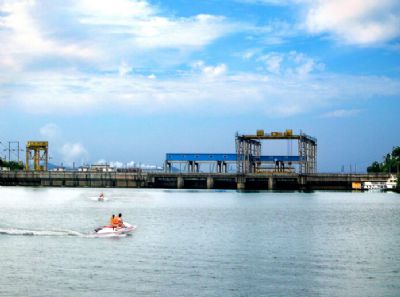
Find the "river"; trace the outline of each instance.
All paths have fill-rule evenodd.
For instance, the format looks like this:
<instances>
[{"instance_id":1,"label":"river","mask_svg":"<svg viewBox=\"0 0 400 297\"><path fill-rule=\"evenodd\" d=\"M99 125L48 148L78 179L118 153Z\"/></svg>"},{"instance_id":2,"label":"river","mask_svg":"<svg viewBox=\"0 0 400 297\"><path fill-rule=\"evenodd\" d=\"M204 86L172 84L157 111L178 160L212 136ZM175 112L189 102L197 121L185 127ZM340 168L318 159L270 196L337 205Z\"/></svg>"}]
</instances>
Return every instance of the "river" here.
<instances>
[{"instance_id":1,"label":"river","mask_svg":"<svg viewBox=\"0 0 400 297\"><path fill-rule=\"evenodd\" d=\"M0 208L2 218L0 222L0 296L186 296L255 296L294 296L372 296L400 296L400 195L394 193L310 192L262 192L163 190L0 187ZM107 223L110 215L122 213L125 220L138 227L131 235L106 238L95 237L92 230ZM96 201L101 191L107 199L103 202Z\"/></svg>"}]
</instances>

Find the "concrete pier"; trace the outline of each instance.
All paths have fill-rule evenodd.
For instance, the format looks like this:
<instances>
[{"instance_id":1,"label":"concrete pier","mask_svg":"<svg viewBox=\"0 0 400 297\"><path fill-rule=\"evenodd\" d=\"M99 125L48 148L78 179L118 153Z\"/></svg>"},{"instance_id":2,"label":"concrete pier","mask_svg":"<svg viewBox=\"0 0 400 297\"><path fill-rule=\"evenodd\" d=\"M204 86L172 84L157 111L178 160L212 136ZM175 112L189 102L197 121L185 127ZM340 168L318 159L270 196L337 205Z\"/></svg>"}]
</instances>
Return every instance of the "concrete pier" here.
<instances>
[{"instance_id":1,"label":"concrete pier","mask_svg":"<svg viewBox=\"0 0 400 297\"><path fill-rule=\"evenodd\" d=\"M179 189L183 189L184 187L184 180L182 176L178 176L177 179L177 188Z\"/></svg>"},{"instance_id":2,"label":"concrete pier","mask_svg":"<svg viewBox=\"0 0 400 297\"><path fill-rule=\"evenodd\" d=\"M274 179L272 176L268 178L268 190L273 190L274 188Z\"/></svg>"},{"instance_id":3,"label":"concrete pier","mask_svg":"<svg viewBox=\"0 0 400 297\"><path fill-rule=\"evenodd\" d=\"M246 177L244 176L238 176L237 179L237 190L245 190L246 188Z\"/></svg>"},{"instance_id":4,"label":"concrete pier","mask_svg":"<svg viewBox=\"0 0 400 297\"><path fill-rule=\"evenodd\" d=\"M213 189L214 187L214 181L213 177L209 176L207 178L207 189Z\"/></svg>"}]
</instances>

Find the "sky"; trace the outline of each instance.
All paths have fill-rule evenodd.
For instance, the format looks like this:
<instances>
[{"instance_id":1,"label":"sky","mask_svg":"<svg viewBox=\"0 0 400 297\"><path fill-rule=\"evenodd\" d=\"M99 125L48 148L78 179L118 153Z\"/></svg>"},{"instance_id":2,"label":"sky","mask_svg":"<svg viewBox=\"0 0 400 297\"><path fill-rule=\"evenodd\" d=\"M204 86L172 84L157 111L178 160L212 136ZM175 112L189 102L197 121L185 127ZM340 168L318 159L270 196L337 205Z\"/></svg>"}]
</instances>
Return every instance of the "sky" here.
<instances>
[{"instance_id":1,"label":"sky","mask_svg":"<svg viewBox=\"0 0 400 297\"><path fill-rule=\"evenodd\" d=\"M393 0L149 0L0 0L0 143L0 154L7 155L8 141L19 141L23 149L27 140L49 140L50 163L81 164L101 162L116 164L137 164L162 165L167 153L233 153L235 149L235 133L255 134L256 130L304 132L318 139L318 171L333 172L355 170L361 171L400 144L400 1ZM277 147L264 141L263 154L287 154L286 144Z\"/></svg>"}]
</instances>

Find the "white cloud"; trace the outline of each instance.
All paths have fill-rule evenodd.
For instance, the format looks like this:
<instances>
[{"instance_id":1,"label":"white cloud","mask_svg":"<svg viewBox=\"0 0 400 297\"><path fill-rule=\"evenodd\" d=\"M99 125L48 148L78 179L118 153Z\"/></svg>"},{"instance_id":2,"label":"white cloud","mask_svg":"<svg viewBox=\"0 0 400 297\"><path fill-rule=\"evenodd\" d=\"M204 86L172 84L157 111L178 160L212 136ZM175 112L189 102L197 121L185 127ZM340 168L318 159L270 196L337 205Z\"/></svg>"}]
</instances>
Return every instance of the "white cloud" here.
<instances>
[{"instance_id":1,"label":"white cloud","mask_svg":"<svg viewBox=\"0 0 400 297\"><path fill-rule=\"evenodd\" d=\"M215 77L220 76L225 74L227 70L227 66L224 64L220 64L216 66L213 66L207 65L202 61L198 61L194 63L193 62L192 66L194 69L198 69L207 77Z\"/></svg>"},{"instance_id":2,"label":"white cloud","mask_svg":"<svg viewBox=\"0 0 400 297\"><path fill-rule=\"evenodd\" d=\"M43 69L45 64L47 68L64 66L74 68L78 65L83 67L92 66L106 71L117 68L121 75L127 74L131 68L143 64L147 61L170 63L181 63L186 53L203 48L222 37L240 30L239 24L234 23L221 16L202 14L185 17L176 17L164 15L162 11L147 1L135 0L118 0L110 2L109 0L96 0L48 1L3 0L0 4L0 39L2 43L0 50L0 67L12 71L20 71L32 64L38 69L38 61L47 61L47 63L39 63ZM169 59L162 56L162 50L169 54ZM177 51L175 55L171 55L171 50ZM122 58L125 62L118 67Z\"/></svg>"},{"instance_id":3,"label":"white cloud","mask_svg":"<svg viewBox=\"0 0 400 297\"><path fill-rule=\"evenodd\" d=\"M400 2L396 0L289 0L236 0L243 3L285 6L291 6L297 8L300 21L297 25L273 23L264 28L259 28L260 34L264 34L268 43L278 43L282 42L289 37L299 34L301 27L309 33L319 35L327 35L342 43L365 46L371 46L384 44L400 37Z\"/></svg>"},{"instance_id":4,"label":"white cloud","mask_svg":"<svg viewBox=\"0 0 400 297\"><path fill-rule=\"evenodd\" d=\"M106 160L102 159L98 161L94 163L97 164L103 165L107 164L111 166L109 167L116 168L138 168L151 170L152 169L161 169L163 168L156 165L147 164L133 161L126 162L118 161L113 161L107 162Z\"/></svg>"},{"instance_id":5,"label":"white cloud","mask_svg":"<svg viewBox=\"0 0 400 297\"><path fill-rule=\"evenodd\" d=\"M242 59L247 60L252 59L254 57L259 54L262 50L261 48L252 48L254 49L249 49L242 53L237 56L240 56Z\"/></svg>"},{"instance_id":6,"label":"white cloud","mask_svg":"<svg viewBox=\"0 0 400 297\"><path fill-rule=\"evenodd\" d=\"M125 164L123 162L117 161L111 161L110 164L111 167L114 168L123 168Z\"/></svg>"},{"instance_id":7,"label":"white cloud","mask_svg":"<svg viewBox=\"0 0 400 297\"><path fill-rule=\"evenodd\" d=\"M298 36L302 29L300 25L280 20L273 20L262 26L252 26L248 25L246 29L249 33L252 33L249 38L254 39L263 44L268 45L278 45L283 43L287 41L291 37Z\"/></svg>"},{"instance_id":8,"label":"white cloud","mask_svg":"<svg viewBox=\"0 0 400 297\"><path fill-rule=\"evenodd\" d=\"M202 61L194 63L189 71L178 71L169 65L181 64L186 65L193 59L186 53L206 46L214 41L235 31L255 30L254 26L239 28L238 24L220 16L200 15L181 17L168 16L148 1L131 0L119 0L111 2L107 0L40 1L4 0L0 7L0 38L3 42L0 48L0 104L5 107L24 111L28 113L68 115L108 112L139 113L193 112L238 113L260 111L271 115L284 116L316 110L338 100L350 100L399 95L399 80L382 77L342 76L322 72L324 66L318 60L298 52L261 54L261 50L255 49L246 53L243 58L262 61L265 66L264 72L234 72L224 63L209 65ZM280 21L259 29L265 34L281 27L282 36L289 33L291 26ZM302 5L317 12L324 7L324 2L303 1ZM140 75L139 65L144 65L144 74ZM160 70L160 60L168 66ZM50 13L47 9L52 12L52 18L43 17ZM69 60L63 64L64 58Z\"/></svg>"},{"instance_id":9,"label":"white cloud","mask_svg":"<svg viewBox=\"0 0 400 297\"><path fill-rule=\"evenodd\" d=\"M97 54L94 49L86 47L85 45L73 42L66 43L52 39L47 36L48 32L44 31L40 25L40 20L34 18L32 11L38 6L36 1L8 0L4 0L0 5L0 38L2 41L2 46L0 50L0 66L7 67L13 69L20 69L26 63L39 56L46 56L51 55L59 57L70 58L87 59L94 58Z\"/></svg>"},{"instance_id":10,"label":"white cloud","mask_svg":"<svg viewBox=\"0 0 400 297\"><path fill-rule=\"evenodd\" d=\"M58 127L56 124L52 123L49 123L44 126L40 128L40 134L44 137L51 139L56 137L59 133L60 132Z\"/></svg>"},{"instance_id":11,"label":"white cloud","mask_svg":"<svg viewBox=\"0 0 400 297\"><path fill-rule=\"evenodd\" d=\"M281 72L281 65L284 59L284 55L283 55L279 53L268 53L270 54L266 54L259 57L258 60L264 62L266 65L266 67L269 72L277 74Z\"/></svg>"},{"instance_id":12,"label":"white cloud","mask_svg":"<svg viewBox=\"0 0 400 297\"><path fill-rule=\"evenodd\" d=\"M71 164L74 162L79 162L84 163L87 159L88 155L88 151L85 148L81 143L65 143L62 147L60 151L60 152L62 156L62 160L67 164Z\"/></svg>"},{"instance_id":13,"label":"white cloud","mask_svg":"<svg viewBox=\"0 0 400 297\"><path fill-rule=\"evenodd\" d=\"M315 71L320 71L324 69L324 65L323 64L308 56L303 53L301 53L294 51L288 53L272 52L255 56L255 59L265 64L267 71L274 74L279 74L283 73L286 74L297 75L300 77L304 77Z\"/></svg>"},{"instance_id":14,"label":"white cloud","mask_svg":"<svg viewBox=\"0 0 400 297\"><path fill-rule=\"evenodd\" d=\"M236 0L239 2L255 4L274 5L276 5L281 6L290 4L299 3L306 1L307 0Z\"/></svg>"},{"instance_id":15,"label":"white cloud","mask_svg":"<svg viewBox=\"0 0 400 297\"><path fill-rule=\"evenodd\" d=\"M119 75L122 77L126 76L128 74L132 71L133 68L129 66L129 65L124 62L122 62L119 67Z\"/></svg>"},{"instance_id":16,"label":"white cloud","mask_svg":"<svg viewBox=\"0 0 400 297\"><path fill-rule=\"evenodd\" d=\"M200 71L154 79L150 79L146 76L132 75L122 78L117 75L95 75L75 72L60 74L56 76L41 76L36 73L26 76L24 81L18 82L21 87L10 95L6 108L17 109L30 113L45 114L53 114L62 110L60 115L95 114L112 112L130 114L148 114L205 112L219 114L232 114L252 112L263 112L268 115L277 116L285 116L309 112L347 102L366 100L379 97L396 96L400 93L400 80L375 76L362 76L338 75L321 72L302 75L288 71L275 74L234 73L215 76L211 78Z\"/></svg>"},{"instance_id":17,"label":"white cloud","mask_svg":"<svg viewBox=\"0 0 400 297\"><path fill-rule=\"evenodd\" d=\"M306 27L310 33L329 33L341 41L350 44L367 45L384 43L400 36L400 2L397 0L336 0L324 1L320 0L308 4L308 12L306 16Z\"/></svg>"},{"instance_id":18,"label":"white cloud","mask_svg":"<svg viewBox=\"0 0 400 297\"><path fill-rule=\"evenodd\" d=\"M362 111L358 109L337 109L323 114L321 117L330 118L336 118L351 117L357 115Z\"/></svg>"},{"instance_id":19,"label":"white cloud","mask_svg":"<svg viewBox=\"0 0 400 297\"><path fill-rule=\"evenodd\" d=\"M127 167L129 168L136 167L136 163L133 161L131 161L127 163Z\"/></svg>"}]
</instances>

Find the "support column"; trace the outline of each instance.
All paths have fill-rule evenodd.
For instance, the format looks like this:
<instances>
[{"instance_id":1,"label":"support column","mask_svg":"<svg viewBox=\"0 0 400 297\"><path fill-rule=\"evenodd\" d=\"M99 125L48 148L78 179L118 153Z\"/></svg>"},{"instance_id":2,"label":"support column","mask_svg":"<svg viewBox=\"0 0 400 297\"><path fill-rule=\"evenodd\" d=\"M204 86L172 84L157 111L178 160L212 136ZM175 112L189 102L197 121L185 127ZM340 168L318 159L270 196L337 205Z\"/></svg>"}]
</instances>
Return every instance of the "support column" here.
<instances>
[{"instance_id":1,"label":"support column","mask_svg":"<svg viewBox=\"0 0 400 297\"><path fill-rule=\"evenodd\" d=\"M34 169L35 171L39 171L40 169L40 153L39 149L36 148L34 151Z\"/></svg>"},{"instance_id":2,"label":"support column","mask_svg":"<svg viewBox=\"0 0 400 297\"><path fill-rule=\"evenodd\" d=\"M184 180L182 176L178 176L177 179L177 188L180 189L184 188Z\"/></svg>"},{"instance_id":3,"label":"support column","mask_svg":"<svg viewBox=\"0 0 400 297\"><path fill-rule=\"evenodd\" d=\"M214 187L214 181L213 177L209 176L207 178L207 189L213 189Z\"/></svg>"},{"instance_id":4,"label":"support column","mask_svg":"<svg viewBox=\"0 0 400 297\"><path fill-rule=\"evenodd\" d=\"M237 180L237 190L245 190L246 186L245 181L246 183L246 181L245 177L238 177Z\"/></svg>"},{"instance_id":5,"label":"support column","mask_svg":"<svg viewBox=\"0 0 400 297\"><path fill-rule=\"evenodd\" d=\"M26 171L29 171L30 167L28 166L30 166L29 162L30 158L29 159L30 151L27 147L26 152L26 163L25 165Z\"/></svg>"},{"instance_id":6,"label":"support column","mask_svg":"<svg viewBox=\"0 0 400 297\"><path fill-rule=\"evenodd\" d=\"M298 182L300 190L301 189L306 189L307 187L307 181L306 176L302 175L298 177Z\"/></svg>"},{"instance_id":7,"label":"support column","mask_svg":"<svg viewBox=\"0 0 400 297\"><path fill-rule=\"evenodd\" d=\"M274 188L274 181L273 177L269 177L268 180L268 188L269 190L273 190Z\"/></svg>"},{"instance_id":8,"label":"support column","mask_svg":"<svg viewBox=\"0 0 400 297\"><path fill-rule=\"evenodd\" d=\"M227 173L227 163L225 162L222 163L222 168L224 173Z\"/></svg>"}]
</instances>

